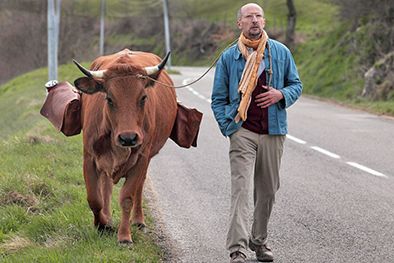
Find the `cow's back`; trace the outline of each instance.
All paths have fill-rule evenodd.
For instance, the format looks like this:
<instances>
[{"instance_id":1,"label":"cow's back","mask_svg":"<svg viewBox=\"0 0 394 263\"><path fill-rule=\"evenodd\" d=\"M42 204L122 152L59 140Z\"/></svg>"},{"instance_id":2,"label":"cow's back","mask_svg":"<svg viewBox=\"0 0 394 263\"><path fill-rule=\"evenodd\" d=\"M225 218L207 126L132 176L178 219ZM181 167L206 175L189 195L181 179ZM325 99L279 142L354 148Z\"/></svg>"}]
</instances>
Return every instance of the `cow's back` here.
<instances>
[{"instance_id":1,"label":"cow's back","mask_svg":"<svg viewBox=\"0 0 394 263\"><path fill-rule=\"evenodd\" d=\"M138 67L145 67L154 66L160 63L161 59L157 55L150 53L139 51L130 51L129 49L125 49L121 51L114 54L100 57L93 61L90 67L90 70L102 70L107 69L114 65L121 57L125 59L127 58L128 63L133 66Z\"/></svg>"}]
</instances>

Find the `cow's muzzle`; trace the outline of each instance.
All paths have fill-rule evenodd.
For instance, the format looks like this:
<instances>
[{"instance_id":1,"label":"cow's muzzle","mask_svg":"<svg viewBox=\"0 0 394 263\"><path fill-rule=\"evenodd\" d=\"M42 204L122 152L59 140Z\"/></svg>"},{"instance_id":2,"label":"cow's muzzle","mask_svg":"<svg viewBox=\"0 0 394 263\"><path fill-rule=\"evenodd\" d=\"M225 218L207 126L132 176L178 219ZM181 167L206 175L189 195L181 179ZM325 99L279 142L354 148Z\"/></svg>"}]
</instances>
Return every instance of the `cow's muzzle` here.
<instances>
[{"instance_id":1,"label":"cow's muzzle","mask_svg":"<svg viewBox=\"0 0 394 263\"><path fill-rule=\"evenodd\" d=\"M118 141L121 146L124 147L136 147L140 145L140 138L138 134L136 132L135 134L125 135L120 134L118 137Z\"/></svg>"}]
</instances>

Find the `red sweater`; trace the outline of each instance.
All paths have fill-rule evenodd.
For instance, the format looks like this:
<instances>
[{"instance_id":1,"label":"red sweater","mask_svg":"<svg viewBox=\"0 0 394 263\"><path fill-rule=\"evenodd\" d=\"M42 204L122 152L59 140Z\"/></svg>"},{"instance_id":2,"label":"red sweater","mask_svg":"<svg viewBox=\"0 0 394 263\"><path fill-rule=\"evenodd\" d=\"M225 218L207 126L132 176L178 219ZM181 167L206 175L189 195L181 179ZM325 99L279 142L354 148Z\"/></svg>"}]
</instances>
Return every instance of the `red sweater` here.
<instances>
[{"instance_id":1,"label":"red sweater","mask_svg":"<svg viewBox=\"0 0 394 263\"><path fill-rule=\"evenodd\" d=\"M256 96L259 94L268 91L261 86L266 85L266 74L264 70L261 74L258 80L257 85L252 94L251 98L251 102L247 112L247 117L246 121L242 125L242 127L256 133L261 134L268 134L268 108L264 108L258 107L255 101Z\"/></svg>"}]
</instances>

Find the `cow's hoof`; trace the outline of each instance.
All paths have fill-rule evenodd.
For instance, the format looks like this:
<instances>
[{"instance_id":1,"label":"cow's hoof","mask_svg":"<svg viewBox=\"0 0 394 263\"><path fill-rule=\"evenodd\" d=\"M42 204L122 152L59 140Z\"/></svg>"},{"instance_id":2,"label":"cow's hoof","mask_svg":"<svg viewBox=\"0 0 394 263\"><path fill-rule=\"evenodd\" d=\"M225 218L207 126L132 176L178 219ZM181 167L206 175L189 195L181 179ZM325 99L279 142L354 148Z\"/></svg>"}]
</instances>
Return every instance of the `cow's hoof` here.
<instances>
[{"instance_id":1,"label":"cow's hoof","mask_svg":"<svg viewBox=\"0 0 394 263\"><path fill-rule=\"evenodd\" d=\"M133 242L129 240L125 240L118 242L119 246L123 246L128 247L132 246Z\"/></svg>"},{"instance_id":2,"label":"cow's hoof","mask_svg":"<svg viewBox=\"0 0 394 263\"><path fill-rule=\"evenodd\" d=\"M146 225L141 223L137 223L132 225L134 226L132 227L135 227L141 231L141 232L146 233Z\"/></svg>"},{"instance_id":3,"label":"cow's hoof","mask_svg":"<svg viewBox=\"0 0 394 263\"><path fill-rule=\"evenodd\" d=\"M105 226L100 226L98 227L98 231L101 233L108 233L110 234L116 232L116 228L115 228L111 225L103 225Z\"/></svg>"}]
</instances>

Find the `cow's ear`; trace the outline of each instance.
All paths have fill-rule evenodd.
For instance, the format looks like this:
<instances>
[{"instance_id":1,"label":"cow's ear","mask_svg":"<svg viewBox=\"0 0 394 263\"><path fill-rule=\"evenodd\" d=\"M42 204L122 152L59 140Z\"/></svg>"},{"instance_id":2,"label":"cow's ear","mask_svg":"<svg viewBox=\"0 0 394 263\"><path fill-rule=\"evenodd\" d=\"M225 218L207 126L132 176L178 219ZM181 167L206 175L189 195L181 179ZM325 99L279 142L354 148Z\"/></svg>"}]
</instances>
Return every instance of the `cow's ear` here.
<instances>
[{"instance_id":1,"label":"cow's ear","mask_svg":"<svg viewBox=\"0 0 394 263\"><path fill-rule=\"evenodd\" d=\"M155 83L154 79L155 80L157 80L159 78L160 74L162 71L163 70L159 70L159 71L149 76L152 79L148 79L148 82L145 87L147 88L153 86Z\"/></svg>"},{"instance_id":2,"label":"cow's ear","mask_svg":"<svg viewBox=\"0 0 394 263\"><path fill-rule=\"evenodd\" d=\"M147 84L146 87L153 86L155 81L156 80L157 80L161 72L164 68L169 58L171 51L168 51L166 55L162 61L156 66L149 67L145 67L145 70L148 76L151 78Z\"/></svg>"},{"instance_id":3,"label":"cow's ear","mask_svg":"<svg viewBox=\"0 0 394 263\"><path fill-rule=\"evenodd\" d=\"M77 89L87 94L93 94L97 92L105 92L104 87L103 89L103 84L101 81L88 77L80 77L74 81L74 84Z\"/></svg>"}]
</instances>

